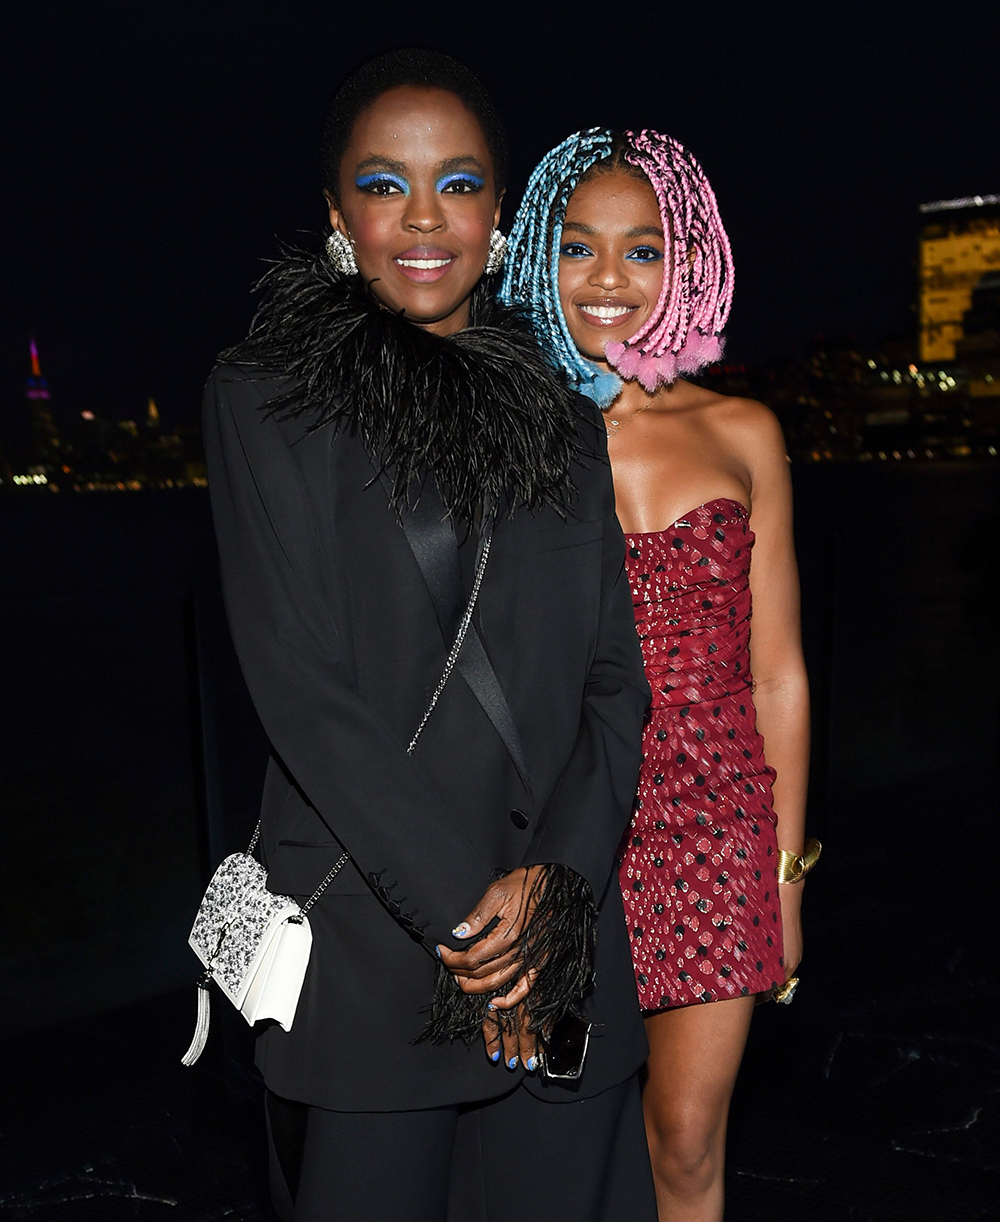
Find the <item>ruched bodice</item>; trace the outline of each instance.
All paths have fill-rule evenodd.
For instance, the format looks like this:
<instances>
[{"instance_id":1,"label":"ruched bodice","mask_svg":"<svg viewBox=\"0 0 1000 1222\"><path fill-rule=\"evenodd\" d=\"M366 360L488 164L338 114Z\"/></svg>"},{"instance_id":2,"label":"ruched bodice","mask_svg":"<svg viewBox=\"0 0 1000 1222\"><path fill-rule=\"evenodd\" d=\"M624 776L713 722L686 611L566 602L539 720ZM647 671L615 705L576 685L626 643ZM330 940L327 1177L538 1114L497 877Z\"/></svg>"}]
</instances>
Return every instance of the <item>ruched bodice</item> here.
<instances>
[{"instance_id":1,"label":"ruched bodice","mask_svg":"<svg viewBox=\"0 0 1000 1222\"><path fill-rule=\"evenodd\" d=\"M697 508L662 532L628 535L628 567L639 635L654 708L681 707L730 695L750 687L749 652L751 604L749 581L751 551L754 539L744 506L732 500L717 500Z\"/></svg>"}]
</instances>

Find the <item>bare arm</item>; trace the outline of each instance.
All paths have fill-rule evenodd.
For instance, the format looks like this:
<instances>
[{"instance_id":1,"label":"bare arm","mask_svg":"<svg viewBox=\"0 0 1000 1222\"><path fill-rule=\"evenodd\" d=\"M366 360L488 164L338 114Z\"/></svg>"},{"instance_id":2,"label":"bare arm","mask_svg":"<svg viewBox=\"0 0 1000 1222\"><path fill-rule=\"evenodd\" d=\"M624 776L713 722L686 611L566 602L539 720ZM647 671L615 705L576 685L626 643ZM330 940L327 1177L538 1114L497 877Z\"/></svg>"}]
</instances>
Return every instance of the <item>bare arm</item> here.
<instances>
[{"instance_id":1,"label":"bare arm","mask_svg":"<svg viewBox=\"0 0 1000 1222\"><path fill-rule=\"evenodd\" d=\"M748 413L745 435L746 452L752 484L752 528L756 537L751 568L753 614L750 651L758 729L764 738L766 760L778 773L773 788L779 848L801 855L803 850L809 755L809 691L801 643L799 585L792 530L792 488L781 428L771 412L755 404ZM784 927L784 954L786 974L793 975L802 954L800 914L802 883L779 886Z\"/></svg>"}]
</instances>

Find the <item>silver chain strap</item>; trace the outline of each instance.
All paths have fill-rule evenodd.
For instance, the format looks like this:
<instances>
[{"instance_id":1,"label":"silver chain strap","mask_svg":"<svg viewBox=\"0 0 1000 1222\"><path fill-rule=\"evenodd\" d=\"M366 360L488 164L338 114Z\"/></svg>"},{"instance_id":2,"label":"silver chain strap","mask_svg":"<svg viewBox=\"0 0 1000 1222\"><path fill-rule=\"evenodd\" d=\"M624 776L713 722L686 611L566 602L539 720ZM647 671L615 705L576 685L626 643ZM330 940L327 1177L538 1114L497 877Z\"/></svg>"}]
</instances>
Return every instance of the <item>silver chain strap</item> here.
<instances>
[{"instance_id":1,"label":"silver chain strap","mask_svg":"<svg viewBox=\"0 0 1000 1222\"><path fill-rule=\"evenodd\" d=\"M457 661L470 627L484 576L492 539L492 533L488 530L482 539L481 552L469 601L459 625L455 640L447 658L444 670L415 733L406 750L407 755L411 755L445 687ZM288 918L296 923L300 922L321 896L333 879L350 859L349 853L345 851L300 910L299 916ZM261 821L258 821L246 854L251 856L260 839Z\"/></svg>"},{"instance_id":2,"label":"silver chain strap","mask_svg":"<svg viewBox=\"0 0 1000 1222\"><path fill-rule=\"evenodd\" d=\"M300 922L319 898L333 879L350 859L349 854L345 851L300 910L299 915L288 918L296 923ZM261 823L259 819L246 852L246 856L251 856L260 838Z\"/></svg>"},{"instance_id":3,"label":"silver chain strap","mask_svg":"<svg viewBox=\"0 0 1000 1222\"><path fill-rule=\"evenodd\" d=\"M348 853L345 851L329 873L319 885L312 895L301 908L301 916L304 917L319 898L333 879L340 871L350 858Z\"/></svg>"}]
</instances>

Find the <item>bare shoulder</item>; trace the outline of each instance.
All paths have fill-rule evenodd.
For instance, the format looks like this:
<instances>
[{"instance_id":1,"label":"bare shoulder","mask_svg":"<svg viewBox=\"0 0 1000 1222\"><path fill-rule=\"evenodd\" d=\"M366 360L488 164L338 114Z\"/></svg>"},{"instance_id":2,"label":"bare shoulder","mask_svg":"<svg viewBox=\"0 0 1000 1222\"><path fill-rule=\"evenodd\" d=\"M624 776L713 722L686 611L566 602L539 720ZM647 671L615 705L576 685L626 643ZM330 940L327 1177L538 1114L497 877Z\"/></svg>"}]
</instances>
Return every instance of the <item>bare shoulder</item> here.
<instances>
[{"instance_id":1,"label":"bare shoulder","mask_svg":"<svg viewBox=\"0 0 1000 1222\"><path fill-rule=\"evenodd\" d=\"M704 391L703 411L706 421L720 436L720 441L753 471L777 462L784 464L786 460L786 447L782 428L774 412L762 403L756 400Z\"/></svg>"},{"instance_id":2,"label":"bare shoulder","mask_svg":"<svg viewBox=\"0 0 1000 1222\"><path fill-rule=\"evenodd\" d=\"M781 427L774 412L764 404L756 400L712 393L712 401L704 404L713 418L713 423L741 436L746 443L758 448L767 448L779 443L783 450L784 442Z\"/></svg>"},{"instance_id":3,"label":"bare shoulder","mask_svg":"<svg viewBox=\"0 0 1000 1222\"><path fill-rule=\"evenodd\" d=\"M752 399L722 394L690 382L678 381L667 391L667 398L673 402L664 402L664 407L674 407L696 412L699 416L717 426L739 430L765 444L781 437L781 429L773 412L761 402Z\"/></svg>"}]
</instances>

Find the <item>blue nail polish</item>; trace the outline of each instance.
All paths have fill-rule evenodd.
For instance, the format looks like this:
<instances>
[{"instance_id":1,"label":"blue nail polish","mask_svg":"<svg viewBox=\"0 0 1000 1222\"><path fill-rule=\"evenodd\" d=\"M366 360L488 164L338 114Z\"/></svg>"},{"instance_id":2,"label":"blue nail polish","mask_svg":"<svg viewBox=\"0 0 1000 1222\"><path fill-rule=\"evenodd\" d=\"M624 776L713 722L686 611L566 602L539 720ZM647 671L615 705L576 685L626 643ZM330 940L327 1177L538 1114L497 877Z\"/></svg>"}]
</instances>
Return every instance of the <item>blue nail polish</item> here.
<instances>
[{"instance_id":1,"label":"blue nail polish","mask_svg":"<svg viewBox=\"0 0 1000 1222\"><path fill-rule=\"evenodd\" d=\"M435 949L435 953L436 955L440 960L441 956L441 950L440 946L436 946Z\"/></svg>"},{"instance_id":2,"label":"blue nail polish","mask_svg":"<svg viewBox=\"0 0 1000 1222\"><path fill-rule=\"evenodd\" d=\"M471 928L466 922L462 922L453 929L452 932L453 936L457 938L464 938L471 932Z\"/></svg>"},{"instance_id":3,"label":"blue nail polish","mask_svg":"<svg viewBox=\"0 0 1000 1222\"><path fill-rule=\"evenodd\" d=\"M487 1010L489 1011L493 1011L497 1008L495 1006L492 1002L488 1002L490 1003L487 1003Z\"/></svg>"},{"instance_id":4,"label":"blue nail polish","mask_svg":"<svg viewBox=\"0 0 1000 1222\"><path fill-rule=\"evenodd\" d=\"M491 1059L495 1064L499 1060L500 1056L500 1051L494 1051L491 1055Z\"/></svg>"},{"instance_id":5,"label":"blue nail polish","mask_svg":"<svg viewBox=\"0 0 1000 1222\"><path fill-rule=\"evenodd\" d=\"M536 1057L532 1056L527 1061L525 1067L529 1072L533 1072L537 1068L538 1062Z\"/></svg>"},{"instance_id":6,"label":"blue nail polish","mask_svg":"<svg viewBox=\"0 0 1000 1222\"><path fill-rule=\"evenodd\" d=\"M507 1063L507 1067L512 1070L516 1068L518 1063L518 1056L512 1056Z\"/></svg>"}]
</instances>

